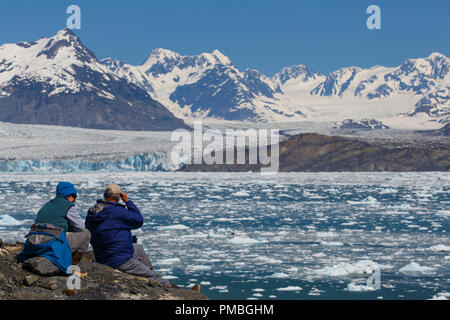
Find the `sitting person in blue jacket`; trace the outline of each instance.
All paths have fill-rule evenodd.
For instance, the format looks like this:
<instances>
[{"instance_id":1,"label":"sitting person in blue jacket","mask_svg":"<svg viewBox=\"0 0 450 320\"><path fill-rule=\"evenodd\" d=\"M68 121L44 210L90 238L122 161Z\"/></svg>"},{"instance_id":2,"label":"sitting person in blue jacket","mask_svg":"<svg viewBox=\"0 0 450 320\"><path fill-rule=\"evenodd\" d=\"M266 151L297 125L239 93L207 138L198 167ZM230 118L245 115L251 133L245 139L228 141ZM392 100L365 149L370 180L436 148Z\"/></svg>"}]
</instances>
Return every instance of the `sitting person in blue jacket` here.
<instances>
[{"instance_id":1,"label":"sitting person in blue jacket","mask_svg":"<svg viewBox=\"0 0 450 320\"><path fill-rule=\"evenodd\" d=\"M153 270L150 261L143 248L142 245L134 244L131 230L140 228L143 224L143 218L139 210L124 192L122 193L120 187L114 183L106 186L104 193L104 200L97 200L97 204L89 209L86 220L86 227L91 231L91 242L97 262L133 275L145 277L157 282L164 286L173 287L172 283L162 278L159 273ZM124 201L126 205L119 204L120 198Z\"/></svg>"}]
</instances>

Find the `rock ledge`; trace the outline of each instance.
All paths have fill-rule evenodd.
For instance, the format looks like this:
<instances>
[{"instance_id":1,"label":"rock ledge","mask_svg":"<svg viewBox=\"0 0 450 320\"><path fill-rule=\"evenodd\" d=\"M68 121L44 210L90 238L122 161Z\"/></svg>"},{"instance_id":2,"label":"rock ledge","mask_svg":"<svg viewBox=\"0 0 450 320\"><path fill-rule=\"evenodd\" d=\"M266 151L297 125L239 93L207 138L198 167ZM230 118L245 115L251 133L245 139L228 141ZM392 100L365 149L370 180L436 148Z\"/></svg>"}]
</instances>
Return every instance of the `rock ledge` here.
<instances>
[{"instance_id":1,"label":"rock ledge","mask_svg":"<svg viewBox=\"0 0 450 320\"><path fill-rule=\"evenodd\" d=\"M81 278L81 290L67 290L67 277L63 275L41 276L22 269L24 264L17 262L16 256L22 249L24 243L5 243L0 240L0 300L205 300L209 299L204 294L185 289L165 288L145 278L133 276L103 265L94 262L92 253L83 258L79 265L82 271L87 273L87 277Z\"/></svg>"}]
</instances>

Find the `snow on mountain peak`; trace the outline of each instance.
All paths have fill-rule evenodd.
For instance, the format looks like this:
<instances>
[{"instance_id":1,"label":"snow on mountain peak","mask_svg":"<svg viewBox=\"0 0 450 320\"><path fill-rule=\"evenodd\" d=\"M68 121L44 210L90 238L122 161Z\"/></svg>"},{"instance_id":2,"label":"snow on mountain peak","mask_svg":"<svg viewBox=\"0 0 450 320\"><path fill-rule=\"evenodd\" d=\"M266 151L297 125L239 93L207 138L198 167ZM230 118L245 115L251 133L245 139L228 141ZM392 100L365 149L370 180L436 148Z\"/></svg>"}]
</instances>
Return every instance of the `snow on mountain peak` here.
<instances>
[{"instance_id":1,"label":"snow on mountain peak","mask_svg":"<svg viewBox=\"0 0 450 320\"><path fill-rule=\"evenodd\" d=\"M197 56L206 60L208 64L213 65L221 64L222 65L231 65L231 62L229 58L224 55L219 51L217 50L215 50L211 53L203 53Z\"/></svg>"},{"instance_id":2,"label":"snow on mountain peak","mask_svg":"<svg viewBox=\"0 0 450 320\"><path fill-rule=\"evenodd\" d=\"M59 30L54 37L54 38L61 39L65 39L78 38L74 33L73 31L67 28L66 28Z\"/></svg>"},{"instance_id":3,"label":"snow on mountain peak","mask_svg":"<svg viewBox=\"0 0 450 320\"><path fill-rule=\"evenodd\" d=\"M310 69L306 66L302 64L299 64L288 67L283 68L279 73L275 74L272 78L272 80L281 84L284 84L290 80L293 80L302 82L306 82L310 80L314 80L321 76L321 74Z\"/></svg>"},{"instance_id":4,"label":"snow on mountain peak","mask_svg":"<svg viewBox=\"0 0 450 320\"><path fill-rule=\"evenodd\" d=\"M48 38L44 37L30 43L23 42L15 44L6 44L0 47L0 92L6 87L22 81L31 81L35 83L43 83L50 91L49 96L60 93L77 92L84 88L91 90L95 88L90 77L91 73L84 73L88 70L99 73L104 75L105 79L116 78L116 75L103 65L99 63L94 53L84 46L79 38L70 29L62 29L53 36ZM96 89L104 95L112 98L113 97L105 93L103 89Z\"/></svg>"},{"instance_id":5,"label":"snow on mountain peak","mask_svg":"<svg viewBox=\"0 0 450 320\"><path fill-rule=\"evenodd\" d=\"M432 52L428 58L430 59L434 59L433 60L437 58L443 59L447 59L448 61L448 58L444 55L438 52L433 52L433 54Z\"/></svg>"},{"instance_id":6,"label":"snow on mountain peak","mask_svg":"<svg viewBox=\"0 0 450 320\"><path fill-rule=\"evenodd\" d=\"M226 56L218 50L217 49L213 51L212 54L221 64L226 65L231 65L231 60Z\"/></svg>"},{"instance_id":7,"label":"snow on mountain peak","mask_svg":"<svg viewBox=\"0 0 450 320\"><path fill-rule=\"evenodd\" d=\"M175 59L181 56L177 53L170 50L161 48L158 48L151 51L149 58L154 57L159 59L166 58L170 58Z\"/></svg>"}]
</instances>

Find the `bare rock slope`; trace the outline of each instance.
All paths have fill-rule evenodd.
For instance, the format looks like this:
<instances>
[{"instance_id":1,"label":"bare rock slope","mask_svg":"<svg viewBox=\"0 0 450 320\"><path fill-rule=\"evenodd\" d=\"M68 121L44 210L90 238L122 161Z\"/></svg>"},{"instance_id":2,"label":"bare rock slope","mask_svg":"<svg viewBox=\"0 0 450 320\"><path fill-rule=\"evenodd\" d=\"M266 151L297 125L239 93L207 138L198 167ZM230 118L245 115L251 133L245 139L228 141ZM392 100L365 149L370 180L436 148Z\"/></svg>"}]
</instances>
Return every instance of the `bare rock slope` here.
<instances>
[{"instance_id":1,"label":"bare rock slope","mask_svg":"<svg viewBox=\"0 0 450 320\"><path fill-rule=\"evenodd\" d=\"M22 263L17 263L16 256L23 247L23 243L4 243L0 241L0 300L204 300L208 299L205 295L191 290L170 288L165 288L145 278L133 276L113 269L107 266L92 262L92 257L85 258L79 265L82 271L87 273L87 277L81 277L81 290L67 290L67 276L57 276L43 277L27 271L22 268Z\"/></svg>"}]
</instances>

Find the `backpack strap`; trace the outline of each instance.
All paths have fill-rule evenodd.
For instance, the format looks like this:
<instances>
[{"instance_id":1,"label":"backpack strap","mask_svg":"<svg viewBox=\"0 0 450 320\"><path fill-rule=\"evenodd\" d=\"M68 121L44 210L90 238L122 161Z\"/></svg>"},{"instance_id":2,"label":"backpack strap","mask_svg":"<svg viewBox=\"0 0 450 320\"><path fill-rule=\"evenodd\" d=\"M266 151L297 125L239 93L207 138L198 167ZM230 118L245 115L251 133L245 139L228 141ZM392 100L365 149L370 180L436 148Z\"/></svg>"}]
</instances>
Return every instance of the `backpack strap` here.
<instances>
[{"instance_id":1,"label":"backpack strap","mask_svg":"<svg viewBox=\"0 0 450 320\"><path fill-rule=\"evenodd\" d=\"M43 235L51 237L61 242L63 242L59 237L53 234L47 232L41 231L31 231L24 237L27 238L32 235Z\"/></svg>"}]
</instances>

